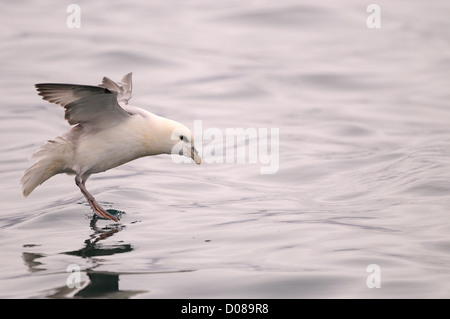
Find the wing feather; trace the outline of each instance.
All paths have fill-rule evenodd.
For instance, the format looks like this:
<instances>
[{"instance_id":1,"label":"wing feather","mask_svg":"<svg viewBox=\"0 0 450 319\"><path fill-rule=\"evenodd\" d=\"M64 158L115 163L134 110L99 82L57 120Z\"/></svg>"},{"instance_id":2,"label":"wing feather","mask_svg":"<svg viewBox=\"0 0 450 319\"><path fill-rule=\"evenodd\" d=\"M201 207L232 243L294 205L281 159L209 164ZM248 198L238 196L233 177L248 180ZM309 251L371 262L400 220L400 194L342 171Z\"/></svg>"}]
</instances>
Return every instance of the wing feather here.
<instances>
[{"instance_id":1,"label":"wing feather","mask_svg":"<svg viewBox=\"0 0 450 319\"><path fill-rule=\"evenodd\" d=\"M131 99L132 95L132 73L129 73L124 76L120 82L116 82L112 80L107 77L103 77L102 82L99 86L104 87L113 92L115 92L118 94L117 97L118 101L123 103L128 104L128 101Z\"/></svg>"},{"instance_id":2,"label":"wing feather","mask_svg":"<svg viewBox=\"0 0 450 319\"><path fill-rule=\"evenodd\" d=\"M52 103L59 104L65 108L65 119L72 125L80 124L83 125L88 125L96 127L106 127L111 126L120 121L124 120L130 116L119 104L117 98L117 93L103 87L97 86L91 86L71 84L47 83L43 83L34 85L42 98Z\"/></svg>"}]
</instances>

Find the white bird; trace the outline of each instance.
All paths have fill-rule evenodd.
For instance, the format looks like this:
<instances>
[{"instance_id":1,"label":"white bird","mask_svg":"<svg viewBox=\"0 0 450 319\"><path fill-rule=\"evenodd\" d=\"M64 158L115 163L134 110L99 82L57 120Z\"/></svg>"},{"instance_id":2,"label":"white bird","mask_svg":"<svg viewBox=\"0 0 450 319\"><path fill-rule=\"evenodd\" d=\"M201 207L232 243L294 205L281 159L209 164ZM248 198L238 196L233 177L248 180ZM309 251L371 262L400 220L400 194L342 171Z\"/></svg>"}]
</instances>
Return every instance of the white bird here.
<instances>
[{"instance_id":1,"label":"white bird","mask_svg":"<svg viewBox=\"0 0 450 319\"><path fill-rule=\"evenodd\" d=\"M92 209L97 215L118 222L117 218L102 208L91 194L86 190L86 182L90 175L105 171L141 157L162 154L177 154L191 157L197 164L201 164L201 158L195 148L192 132L185 126L173 120L161 117L140 108L128 105L132 90L132 72L123 77L121 81L117 83L105 77L100 85L92 86L69 84L44 83L35 85L39 94L45 100L63 106L65 110L65 118L73 127L65 133L43 144L29 159L37 161L30 168L25 171L20 181L22 188L22 193L25 198L38 186L56 174L65 173L75 175L75 182L90 205Z\"/></svg>"}]
</instances>

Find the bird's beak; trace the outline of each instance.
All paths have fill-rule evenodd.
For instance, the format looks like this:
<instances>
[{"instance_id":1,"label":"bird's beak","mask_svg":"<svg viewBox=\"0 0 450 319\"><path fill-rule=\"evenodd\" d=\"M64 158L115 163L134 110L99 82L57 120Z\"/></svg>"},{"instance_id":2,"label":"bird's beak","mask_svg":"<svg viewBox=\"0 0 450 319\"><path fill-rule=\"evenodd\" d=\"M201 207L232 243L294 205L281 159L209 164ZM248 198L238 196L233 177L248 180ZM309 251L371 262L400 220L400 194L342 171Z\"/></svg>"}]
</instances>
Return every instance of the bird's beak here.
<instances>
[{"instance_id":1,"label":"bird's beak","mask_svg":"<svg viewBox=\"0 0 450 319\"><path fill-rule=\"evenodd\" d=\"M196 164L199 165L201 164L202 160L201 156L198 153L194 146L192 146L190 150L190 153L191 157Z\"/></svg>"}]
</instances>

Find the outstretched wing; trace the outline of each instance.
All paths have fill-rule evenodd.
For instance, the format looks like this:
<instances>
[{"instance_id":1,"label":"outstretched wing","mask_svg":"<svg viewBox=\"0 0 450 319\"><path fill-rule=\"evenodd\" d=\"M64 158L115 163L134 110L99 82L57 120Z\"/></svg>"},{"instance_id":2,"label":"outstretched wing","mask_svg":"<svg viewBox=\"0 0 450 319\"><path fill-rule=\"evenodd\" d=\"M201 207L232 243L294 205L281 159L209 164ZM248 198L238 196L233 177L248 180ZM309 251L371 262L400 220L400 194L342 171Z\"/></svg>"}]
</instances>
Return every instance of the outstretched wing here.
<instances>
[{"instance_id":1,"label":"outstretched wing","mask_svg":"<svg viewBox=\"0 0 450 319\"><path fill-rule=\"evenodd\" d=\"M128 101L131 99L132 95L132 73L129 73L124 76L120 82L116 82L106 77L103 78L102 82L99 86L105 87L109 90L118 93L117 98L119 102L124 102L122 103L128 104Z\"/></svg>"},{"instance_id":2,"label":"outstretched wing","mask_svg":"<svg viewBox=\"0 0 450 319\"><path fill-rule=\"evenodd\" d=\"M52 103L59 104L65 108L65 119L72 125L79 124L102 128L108 127L128 118L131 115L122 108L118 102L118 93L104 87L96 86L90 86L70 84L45 83L35 85L40 95L43 99Z\"/></svg>"}]
</instances>

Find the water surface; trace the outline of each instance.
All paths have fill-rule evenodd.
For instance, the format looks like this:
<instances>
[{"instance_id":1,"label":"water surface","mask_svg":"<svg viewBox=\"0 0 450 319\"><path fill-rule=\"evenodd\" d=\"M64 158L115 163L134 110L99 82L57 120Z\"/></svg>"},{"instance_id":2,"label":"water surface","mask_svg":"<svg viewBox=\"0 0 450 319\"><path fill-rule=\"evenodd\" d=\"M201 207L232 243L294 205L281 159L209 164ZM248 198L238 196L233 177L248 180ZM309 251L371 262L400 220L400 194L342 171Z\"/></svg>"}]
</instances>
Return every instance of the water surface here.
<instances>
[{"instance_id":1,"label":"water surface","mask_svg":"<svg viewBox=\"0 0 450 319\"><path fill-rule=\"evenodd\" d=\"M445 1L424 2L420 1L377 1L382 10L382 28L368 30L366 6L359 1L255 1L193 1L77 2L82 10L80 30L66 27L66 5L49 1L3 4L0 14L0 85L2 89L0 161L1 190L0 239L0 297L7 298L446 298L450 297L450 228L448 212L450 205L450 114L449 101L450 41L449 3ZM18 182L23 171L31 164L26 159L41 143L69 129L60 107L41 100L32 86L40 82L64 82L97 85L104 75L116 79L129 72L134 72L133 104L194 127L194 120L202 120L203 128L279 128L279 170L274 174L260 174L261 163L225 164L174 164L168 155L140 159L91 178L86 186L105 208L124 212L119 224L95 220L71 176L56 176L36 189L27 199L22 199ZM381 267L381 288L368 289L366 268L373 263ZM76 265L81 271L81 288L67 287L67 266Z\"/></svg>"}]
</instances>

